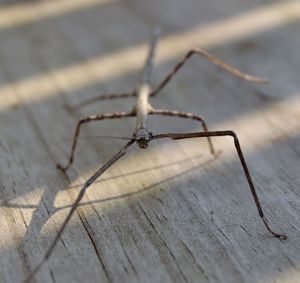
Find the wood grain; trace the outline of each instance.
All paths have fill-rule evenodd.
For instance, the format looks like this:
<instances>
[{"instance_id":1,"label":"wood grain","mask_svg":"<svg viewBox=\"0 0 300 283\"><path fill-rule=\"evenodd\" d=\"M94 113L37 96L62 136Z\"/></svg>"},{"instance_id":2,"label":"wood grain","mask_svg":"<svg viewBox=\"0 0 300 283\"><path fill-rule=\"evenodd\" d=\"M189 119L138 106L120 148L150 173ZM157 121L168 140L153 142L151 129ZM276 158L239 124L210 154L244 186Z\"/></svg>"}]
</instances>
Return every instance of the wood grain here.
<instances>
[{"instance_id":1,"label":"wood grain","mask_svg":"<svg viewBox=\"0 0 300 283\"><path fill-rule=\"evenodd\" d=\"M288 283L300 282L300 146L299 21L300 17L298 1L241 1L235 0L189 1L92 1L90 6L77 0L80 6L55 13L56 9L52 4L51 13L38 1L29 1L27 5L37 12L41 9L45 17L39 16L20 22L11 15L0 28L0 205L0 282L20 282L31 269L38 263L53 240L85 180L121 148L124 141L89 138L80 140L74 164L66 177L55 168L57 162L66 162L76 122L82 116L107 112L131 110L134 99L102 101L72 113L65 108L102 93L128 92L134 88L146 55L146 45L154 25L160 25L164 32L158 51L153 81L156 85L189 49L198 46L208 49L226 61L253 75L269 77L270 85L258 86L237 80L200 59L193 58L165 90L151 101L155 107L195 113L204 116L211 130L234 130L238 134L263 207L273 228L288 235L288 240L281 241L270 236L258 215L235 151L231 138L215 138L214 145L222 153L216 158L211 157L205 140L177 141L153 141L145 151L135 146L88 190L50 259L35 278L36 282L238 282L257 283L281 282ZM82 135L104 135L131 136L135 126L135 119L127 118L122 120L101 122L83 127ZM164 117L149 117L154 133L200 130L196 122ZM263 10L269 12L266 23L255 21L255 14ZM16 9L20 2L14 1L14 5L2 4L0 10ZM229 34L224 33L225 22ZM245 33L240 31L244 23Z\"/></svg>"}]
</instances>

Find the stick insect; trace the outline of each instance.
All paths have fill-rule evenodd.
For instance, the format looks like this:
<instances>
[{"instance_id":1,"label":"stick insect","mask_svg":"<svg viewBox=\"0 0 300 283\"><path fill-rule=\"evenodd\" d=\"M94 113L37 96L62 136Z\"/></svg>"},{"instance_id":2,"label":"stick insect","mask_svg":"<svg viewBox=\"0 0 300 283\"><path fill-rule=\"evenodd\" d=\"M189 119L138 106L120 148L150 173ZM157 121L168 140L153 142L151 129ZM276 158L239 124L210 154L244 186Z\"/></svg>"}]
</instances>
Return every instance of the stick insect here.
<instances>
[{"instance_id":1,"label":"stick insect","mask_svg":"<svg viewBox=\"0 0 300 283\"><path fill-rule=\"evenodd\" d=\"M84 184L81 189L67 216L54 240L48 249L43 259L32 271L22 283L29 282L49 258L62 234L84 195L88 187L108 169L122 157L126 154L127 149L135 143L142 149L146 149L150 141L167 138L177 140L196 138L206 138L211 154L215 154L215 150L211 138L218 137L229 136L233 138L234 144L245 176L260 217L268 231L275 237L283 240L287 239L287 235L274 232L270 227L268 221L264 214L259 200L237 136L235 132L230 130L218 131L209 131L205 121L201 116L192 113L153 108L149 102L149 97L155 97L171 80L174 76L193 55L197 55L209 61L215 65L235 76L243 80L261 84L268 83L267 79L249 75L226 63L216 56L200 48L196 48L191 50L180 60L166 77L152 90L150 86L150 79L152 72L154 55L159 35L159 31L155 31L150 43L149 52L144 67L139 84L134 91L130 93L110 94L99 96L85 101L72 108L76 109L101 100L132 97L136 97L136 102L130 112L120 112L108 113L81 118L77 124L69 156L68 162L65 166L59 165L57 166L61 171L66 172L72 164L74 160L74 155L81 127L86 123L108 119L118 119L128 117L136 117L136 128L132 136L119 152L98 169ZM160 115L185 118L200 121L203 131L199 132L153 134L147 124L147 117L150 115Z\"/></svg>"}]
</instances>

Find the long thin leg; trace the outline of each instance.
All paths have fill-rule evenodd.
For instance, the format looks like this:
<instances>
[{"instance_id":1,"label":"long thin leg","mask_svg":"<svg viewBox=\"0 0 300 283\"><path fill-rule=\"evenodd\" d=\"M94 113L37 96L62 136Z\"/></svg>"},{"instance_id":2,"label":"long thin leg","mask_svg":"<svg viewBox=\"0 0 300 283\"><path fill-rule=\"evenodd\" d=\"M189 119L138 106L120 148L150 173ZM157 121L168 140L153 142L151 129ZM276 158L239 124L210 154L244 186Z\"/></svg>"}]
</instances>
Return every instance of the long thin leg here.
<instances>
[{"instance_id":1,"label":"long thin leg","mask_svg":"<svg viewBox=\"0 0 300 283\"><path fill-rule=\"evenodd\" d=\"M160 92L172 78L181 68L192 55L195 54L199 55L216 65L235 76L241 79L257 83L267 83L269 79L252 76L248 74L244 73L238 69L226 63L216 56L202 49L198 48L190 50L183 58L182 58L168 75L161 82L152 92L152 93L149 95L154 96Z\"/></svg>"},{"instance_id":2,"label":"long thin leg","mask_svg":"<svg viewBox=\"0 0 300 283\"><path fill-rule=\"evenodd\" d=\"M132 112L116 112L112 113L108 113L99 115L96 115L85 117L79 120L77 124L73 140L72 146L70 152L68 164L66 166L62 166L58 164L57 167L64 172L70 167L73 162L74 158L74 154L76 147L77 143L77 139L80 133L80 127L84 124L93 121L98 121L106 119L111 119L127 117L133 117L135 114Z\"/></svg>"},{"instance_id":3,"label":"long thin leg","mask_svg":"<svg viewBox=\"0 0 300 283\"><path fill-rule=\"evenodd\" d=\"M31 280L34 276L48 259L52 253L54 249L64 230L79 204L81 200L84 195L87 188L98 178L111 166L118 160L123 156L124 156L127 150L135 141L134 139L131 139L120 151L102 166L87 180L81 189L79 194L76 199L72 207L62 225L58 233L49 248L41 262L33 269L31 273L27 276L23 282L24 283L30 282Z\"/></svg>"},{"instance_id":4,"label":"long thin leg","mask_svg":"<svg viewBox=\"0 0 300 283\"><path fill-rule=\"evenodd\" d=\"M196 120L201 122L204 132L208 132L208 128L205 121L204 120L201 116L193 114L193 113L177 111L172 110L158 109L154 109L149 112L149 115L157 115L172 116L190 119ZM210 137L207 137L208 142L210 151L213 155L215 152L215 151Z\"/></svg>"},{"instance_id":5,"label":"long thin leg","mask_svg":"<svg viewBox=\"0 0 300 283\"><path fill-rule=\"evenodd\" d=\"M242 151L237 135L232 131L211 131L207 132L185 133L174 133L160 134L153 136L153 139L166 138L170 138L175 140L191 138L207 137L226 136L232 136L234 139L234 143L242 166L249 186L253 197L256 204L257 209L262 220L269 232L274 236L281 239L285 239L288 237L284 234L280 234L273 231L270 227L267 218L265 217L256 192L251 176L245 160Z\"/></svg>"},{"instance_id":6,"label":"long thin leg","mask_svg":"<svg viewBox=\"0 0 300 283\"><path fill-rule=\"evenodd\" d=\"M125 98L132 97L136 96L136 91L134 91L130 93L109 94L106 94L90 98L79 103L68 107L69 108L73 110L76 110L80 108L88 105L98 101L108 100Z\"/></svg>"}]
</instances>

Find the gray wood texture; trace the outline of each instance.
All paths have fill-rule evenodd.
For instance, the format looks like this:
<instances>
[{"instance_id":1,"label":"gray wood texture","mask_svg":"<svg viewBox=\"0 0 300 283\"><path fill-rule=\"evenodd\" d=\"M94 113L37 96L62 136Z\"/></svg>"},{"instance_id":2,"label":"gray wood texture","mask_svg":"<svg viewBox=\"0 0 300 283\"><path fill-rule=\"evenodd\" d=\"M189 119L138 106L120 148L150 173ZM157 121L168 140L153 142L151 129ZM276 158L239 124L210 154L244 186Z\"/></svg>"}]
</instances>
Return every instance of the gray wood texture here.
<instances>
[{"instance_id":1,"label":"gray wood texture","mask_svg":"<svg viewBox=\"0 0 300 283\"><path fill-rule=\"evenodd\" d=\"M237 80L195 56L160 95L151 101L155 107L193 112L205 117L210 129L233 130L238 134L264 210L274 230L287 233L289 239L283 242L270 236L258 215L230 138L216 138L213 143L221 153L218 158L211 158L206 142L201 140L152 142L147 150L141 150L136 146L89 189L48 262L35 277L36 282L228 282L266 283L273 282L300 283L300 51L300 1L255 0L251 1L229 0L205 0L158 1L134 0L120 1L106 0L56 0L43 1L1 1L0 10L0 282L20 282L39 261L53 240L80 189L81 184L122 146L122 141L90 138L80 140L74 164L68 173L69 180L56 170L55 163L66 162L76 121L82 116L106 112L131 110L133 99L101 102L72 113L64 107L105 92L131 91L137 80L146 55L148 39L154 26L160 25L164 32L158 48L153 82L158 83L185 52L196 45L209 50L228 62L252 74L270 77L271 84L259 86ZM135 125L134 119L125 119L96 123L84 127L83 135L112 135L131 136ZM157 133L171 131L197 131L200 127L196 122L164 117L150 117L153 131Z\"/></svg>"}]
</instances>

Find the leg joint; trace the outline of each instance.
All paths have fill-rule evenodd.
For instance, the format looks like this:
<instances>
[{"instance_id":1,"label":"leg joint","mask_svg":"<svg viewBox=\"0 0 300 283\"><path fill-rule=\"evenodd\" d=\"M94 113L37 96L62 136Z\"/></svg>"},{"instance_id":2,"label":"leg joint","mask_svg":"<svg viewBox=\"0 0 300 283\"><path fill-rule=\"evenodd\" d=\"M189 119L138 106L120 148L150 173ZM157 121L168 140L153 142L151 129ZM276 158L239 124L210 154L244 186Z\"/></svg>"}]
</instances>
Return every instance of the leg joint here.
<instances>
[{"instance_id":1,"label":"leg joint","mask_svg":"<svg viewBox=\"0 0 300 283\"><path fill-rule=\"evenodd\" d=\"M228 130L228 135L229 135L233 137L235 142L238 142L238 138L236 133L235 132L230 130L229 132Z\"/></svg>"}]
</instances>

